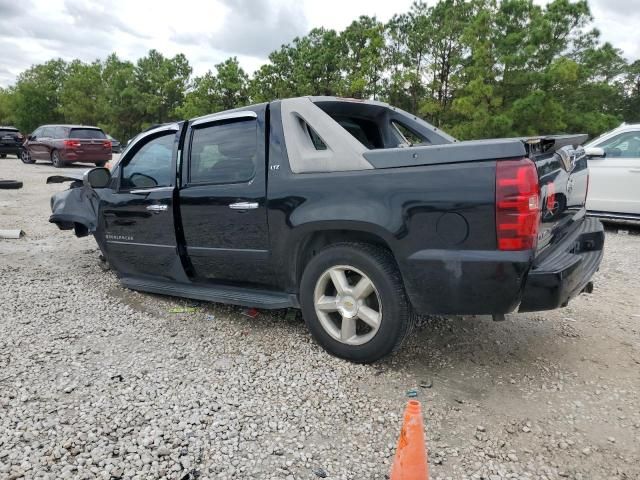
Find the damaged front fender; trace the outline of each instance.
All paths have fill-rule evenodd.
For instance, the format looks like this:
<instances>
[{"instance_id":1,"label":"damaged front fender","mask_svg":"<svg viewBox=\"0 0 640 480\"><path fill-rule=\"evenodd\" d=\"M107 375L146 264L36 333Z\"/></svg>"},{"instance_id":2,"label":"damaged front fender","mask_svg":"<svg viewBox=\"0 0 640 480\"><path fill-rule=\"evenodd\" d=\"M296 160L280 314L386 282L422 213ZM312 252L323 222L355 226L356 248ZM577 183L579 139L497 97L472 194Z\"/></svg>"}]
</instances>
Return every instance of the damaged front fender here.
<instances>
[{"instance_id":1,"label":"damaged front fender","mask_svg":"<svg viewBox=\"0 0 640 480\"><path fill-rule=\"evenodd\" d=\"M52 214L48 221L55 224L62 230L69 230L74 229L75 235L79 237L83 237L95 232L98 225L99 198L95 191L90 187L82 185L81 180L70 176L64 177L64 180L58 176L47 179L47 183L60 183L64 181L73 181L70 189L54 194L51 198L51 206Z\"/></svg>"}]
</instances>

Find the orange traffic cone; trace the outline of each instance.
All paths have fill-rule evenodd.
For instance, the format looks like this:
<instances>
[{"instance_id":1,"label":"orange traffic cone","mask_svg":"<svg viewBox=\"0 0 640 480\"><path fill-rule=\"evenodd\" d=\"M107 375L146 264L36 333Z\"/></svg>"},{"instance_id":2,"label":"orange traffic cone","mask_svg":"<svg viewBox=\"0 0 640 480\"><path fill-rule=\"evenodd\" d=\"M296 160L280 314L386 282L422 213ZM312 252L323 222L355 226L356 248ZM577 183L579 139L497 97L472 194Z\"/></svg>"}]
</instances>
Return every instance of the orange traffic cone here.
<instances>
[{"instance_id":1,"label":"orange traffic cone","mask_svg":"<svg viewBox=\"0 0 640 480\"><path fill-rule=\"evenodd\" d=\"M395 457L391 472L391 480L428 480L429 478L425 436L420 402L412 400L408 402L404 415L404 420L398 443Z\"/></svg>"}]
</instances>

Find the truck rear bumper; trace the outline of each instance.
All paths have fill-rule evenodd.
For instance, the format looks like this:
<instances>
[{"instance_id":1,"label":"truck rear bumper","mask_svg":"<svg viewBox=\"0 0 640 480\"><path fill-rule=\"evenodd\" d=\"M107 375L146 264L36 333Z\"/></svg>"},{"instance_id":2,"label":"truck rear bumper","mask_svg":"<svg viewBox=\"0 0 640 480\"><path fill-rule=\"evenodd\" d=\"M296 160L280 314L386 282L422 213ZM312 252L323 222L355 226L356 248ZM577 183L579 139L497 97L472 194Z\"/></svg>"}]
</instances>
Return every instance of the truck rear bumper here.
<instances>
[{"instance_id":1,"label":"truck rear bumper","mask_svg":"<svg viewBox=\"0 0 640 480\"><path fill-rule=\"evenodd\" d=\"M399 262L408 296L415 311L420 314L485 314L508 313L514 311L519 305L525 278L533 259L533 251L516 251L512 252L476 250L424 250L413 253L405 262Z\"/></svg>"},{"instance_id":2,"label":"truck rear bumper","mask_svg":"<svg viewBox=\"0 0 640 480\"><path fill-rule=\"evenodd\" d=\"M604 236L604 230L600 221L594 218L587 218L576 232L558 246L553 253L538 264L534 264L527 277L519 310L523 312L549 310L567 305L570 299L582 292L598 269L603 256Z\"/></svg>"},{"instance_id":3,"label":"truck rear bumper","mask_svg":"<svg viewBox=\"0 0 640 480\"><path fill-rule=\"evenodd\" d=\"M414 253L403 261L399 262L407 294L415 311L420 314L480 314L484 315L509 313L518 310L522 312L548 310L566 305L569 300L583 290L599 267L603 253L604 233L602 225L597 219L585 218L581 225L559 244L554 246L552 253L537 265L532 251L423 250Z\"/></svg>"}]
</instances>

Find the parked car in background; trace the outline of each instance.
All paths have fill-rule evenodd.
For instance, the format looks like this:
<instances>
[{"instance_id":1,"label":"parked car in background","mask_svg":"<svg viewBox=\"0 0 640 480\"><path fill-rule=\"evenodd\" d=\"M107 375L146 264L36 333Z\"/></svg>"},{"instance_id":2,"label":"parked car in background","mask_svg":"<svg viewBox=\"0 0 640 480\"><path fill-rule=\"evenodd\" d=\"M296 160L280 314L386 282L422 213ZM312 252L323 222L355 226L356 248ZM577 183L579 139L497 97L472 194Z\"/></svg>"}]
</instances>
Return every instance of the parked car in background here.
<instances>
[{"instance_id":1,"label":"parked car in background","mask_svg":"<svg viewBox=\"0 0 640 480\"><path fill-rule=\"evenodd\" d=\"M92 163L100 167L105 165L111 158L111 142L100 128L91 126L77 125L46 125L38 128L28 137L23 146L21 154L22 161L27 164L34 163L39 160L49 161L57 168L76 162L85 163Z\"/></svg>"},{"instance_id":2,"label":"parked car in background","mask_svg":"<svg viewBox=\"0 0 640 480\"><path fill-rule=\"evenodd\" d=\"M9 126L0 126L0 158L6 158L8 154L20 156L21 147L24 139L22 135L17 128Z\"/></svg>"},{"instance_id":3,"label":"parked car in background","mask_svg":"<svg viewBox=\"0 0 640 480\"><path fill-rule=\"evenodd\" d=\"M640 221L640 124L623 124L619 127L604 134L585 145L585 150L587 154L590 173L589 191L586 206L590 215L611 220L624 221Z\"/></svg>"},{"instance_id":4,"label":"parked car in background","mask_svg":"<svg viewBox=\"0 0 640 480\"><path fill-rule=\"evenodd\" d=\"M604 232L599 220L585 217L587 161L581 146L585 135L547 136L460 142L415 116L380 102L347 100L333 97L306 97L265 103L157 127L135 137L111 171L103 168L48 178L48 183L71 181L71 189L53 195L50 221L81 236L93 234L103 254L124 285L135 290L263 308L301 307L306 324L318 342L332 354L358 362L372 362L397 349L411 330L415 314L490 314L500 321L505 313L547 310L564 306L576 295L592 289L591 278L599 266L603 252Z\"/></svg>"},{"instance_id":5,"label":"parked car in background","mask_svg":"<svg viewBox=\"0 0 640 480\"><path fill-rule=\"evenodd\" d=\"M122 149L122 147L121 142L116 139L110 135L106 134L107 138L111 141L111 149L112 153L121 153Z\"/></svg>"}]
</instances>

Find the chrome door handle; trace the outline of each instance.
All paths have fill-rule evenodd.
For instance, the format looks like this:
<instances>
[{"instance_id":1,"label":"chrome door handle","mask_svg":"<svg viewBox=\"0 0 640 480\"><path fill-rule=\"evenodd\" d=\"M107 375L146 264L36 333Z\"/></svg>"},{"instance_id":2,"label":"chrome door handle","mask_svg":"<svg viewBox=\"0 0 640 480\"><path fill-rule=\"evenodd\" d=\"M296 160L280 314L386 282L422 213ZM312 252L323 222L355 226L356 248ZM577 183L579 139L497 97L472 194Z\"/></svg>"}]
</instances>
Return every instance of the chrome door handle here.
<instances>
[{"instance_id":1,"label":"chrome door handle","mask_svg":"<svg viewBox=\"0 0 640 480\"><path fill-rule=\"evenodd\" d=\"M146 209L155 212L160 212L165 211L168 209L168 205L158 204L147 205Z\"/></svg>"},{"instance_id":2,"label":"chrome door handle","mask_svg":"<svg viewBox=\"0 0 640 480\"><path fill-rule=\"evenodd\" d=\"M229 208L237 210L242 210L257 209L259 205L257 202L239 202L237 203L233 203L229 205Z\"/></svg>"}]
</instances>

